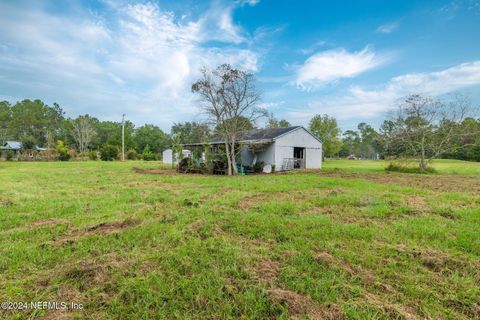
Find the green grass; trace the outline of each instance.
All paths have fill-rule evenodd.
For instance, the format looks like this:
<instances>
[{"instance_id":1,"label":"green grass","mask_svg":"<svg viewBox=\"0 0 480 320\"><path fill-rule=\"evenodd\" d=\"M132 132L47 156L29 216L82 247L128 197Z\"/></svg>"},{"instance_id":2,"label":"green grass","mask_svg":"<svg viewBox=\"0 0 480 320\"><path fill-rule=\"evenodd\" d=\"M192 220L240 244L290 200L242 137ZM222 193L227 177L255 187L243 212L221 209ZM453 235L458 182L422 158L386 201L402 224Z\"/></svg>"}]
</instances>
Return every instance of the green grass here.
<instances>
[{"instance_id":1,"label":"green grass","mask_svg":"<svg viewBox=\"0 0 480 320\"><path fill-rule=\"evenodd\" d=\"M383 172L390 162L381 160L377 161L369 160L325 160L323 166L324 169L329 171L334 170L340 170L350 172L360 172L364 173L371 172ZM431 166L440 174L449 174L472 175L480 175L480 162L472 162L457 160L438 159L431 162ZM418 166L413 160L410 164L412 166Z\"/></svg>"},{"instance_id":2,"label":"green grass","mask_svg":"<svg viewBox=\"0 0 480 320\"><path fill-rule=\"evenodd\" d=\"M139 173L131 168L160 168L158 163L130 162L0 163L0 301L59 301L83 303L83 310L70 312L47 310L0 310L0 318L11 319L53 318L62 314L68 318L109 319L212 319L285 319L289 318L402 319L424 318L441 319L472 319L480 317L480 176L459 175L478 173L478 165L441 160L435 163L440 174L423 176L384 172L380 161L327 161L324 171L298 171L285 174L232 177L175 174L167 169L155 170L156 174Z\"/></svg>"}]
</instances>

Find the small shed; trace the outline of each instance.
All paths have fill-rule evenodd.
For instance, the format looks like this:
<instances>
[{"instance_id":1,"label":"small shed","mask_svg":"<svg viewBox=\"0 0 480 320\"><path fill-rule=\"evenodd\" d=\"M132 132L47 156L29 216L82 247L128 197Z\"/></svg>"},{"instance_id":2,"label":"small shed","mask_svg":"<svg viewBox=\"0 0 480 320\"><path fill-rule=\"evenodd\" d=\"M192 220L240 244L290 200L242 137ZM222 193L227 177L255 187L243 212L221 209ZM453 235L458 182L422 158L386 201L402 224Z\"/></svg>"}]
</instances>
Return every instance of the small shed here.
<instances>
[{"instance_id":1,"label":"small shed","mask_svg":"<svg viewBox=\"0 0 480 320\"><path fill-rule=\"evenodd\" d=\"M177 153L174 157L173 152L173 151L170 147L169 149L164 150L162 154L162 160L164 164L177 164L180 159L179 158L178 160L179 156ZM183 153L183 157L190 157L192 151L188 150L183 150L182 153Z\"/></svg>"},{"instance_id":2,"label":"small shed","mask_svg":"<svg viewBox=\"0 0 480 320\"><path fill-rule=\"evenodd\" d=\"M303 126L293 126L289 127L261 129L257 129L239 132L237 139L241 147L241 151L236 163L246 166L252 166L259 161L274 166L276 171L280 171L301 168L319 169L322 165L322 142ZM208 144L212 146L225 144L222 137L217 137L212 139ZM185 149L189 147L194 148L200 146L205 146L202 143L184 144Z\"/></svg>"}]
</instances>

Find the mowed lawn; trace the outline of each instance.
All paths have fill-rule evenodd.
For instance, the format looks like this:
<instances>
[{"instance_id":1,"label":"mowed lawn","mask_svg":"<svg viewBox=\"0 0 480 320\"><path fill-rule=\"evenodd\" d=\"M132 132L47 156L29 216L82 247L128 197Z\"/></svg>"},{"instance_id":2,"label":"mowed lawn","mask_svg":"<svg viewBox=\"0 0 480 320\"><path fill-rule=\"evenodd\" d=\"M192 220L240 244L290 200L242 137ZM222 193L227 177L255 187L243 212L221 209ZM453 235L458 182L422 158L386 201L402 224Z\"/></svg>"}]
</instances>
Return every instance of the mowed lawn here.
<instances>
[{"instance_id":1,"label":"mowed lawn","mask_svg":"<svg viewBox=\"0 0 480 320\"><path fill-rule=\"evenodd\" d=\"M346 161L327 161L323 171L299 171L282 174L230 177L179 174L156 163L132 162L0 163L0 301L52 301L81 303L84 309L71 312L48 310L0 310L0 318L29 319L40 317L47 319L190 319L289 319L474 319L480 317L480 185L479 164L440 161L439 175L386 174L380 162Z\"/></svg>"}]
</instances>

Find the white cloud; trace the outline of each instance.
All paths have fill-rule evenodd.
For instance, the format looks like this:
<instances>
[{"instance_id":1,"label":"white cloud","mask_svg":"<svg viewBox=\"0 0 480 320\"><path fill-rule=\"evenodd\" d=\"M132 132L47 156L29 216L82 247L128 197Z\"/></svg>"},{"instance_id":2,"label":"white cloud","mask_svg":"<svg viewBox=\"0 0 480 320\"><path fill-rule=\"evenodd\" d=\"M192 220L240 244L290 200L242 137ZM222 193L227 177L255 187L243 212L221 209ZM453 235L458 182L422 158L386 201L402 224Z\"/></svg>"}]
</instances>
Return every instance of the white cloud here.
<instances>
[{"instance_id":1,"label":"white cloud","mask_svg":"<svg viewBox=\"0 0 480 320\"><path fill-rule=\"evenodd\" d=\"M398 27L399 26L397 22L392 22L394 23L389 23L381 25L376 29L377 32L387 34L392 32L396 30Z\"/></svg>"},{"instance_id":2,"label":"white cloud","mask_svg":"<svg viewBox=\"0 0 480 320\"><path fill-rule=\"evenodd\" d=\"M309 89L339 80L343 78L351 78L381 65L388 61L388 56L376 54L371 48L367 47L362 50L355 52L349 52L342 48L338 49L319 52L309 57L297 70L295 84L304 89Z\"/></svg>"},{"instance_id":3,"label":"white cloud","mask_svg":"<svg viewBox=\"0 0 480 320\"><path fill-rule=\"evenodd\" d=\"M315 114L322 113L326 113L334 116L341 120L354 119L366 119L381 115L392 108L403 97L409 94L416 93L438 96L464 89L473 86L480 86L480 61L474 61L454 66L440 71L432 72L406 74L392 78L388 82L373 89L366 89L359 86L351 86L346 94L325 97L321 100L311 102L307 108L288 111L288 116L299 121L305 122Z\"/></svg>"},{"instance_id":4,"label":"white cloud","mask_svg":"<svg viewBox=\"0 0 480 320\"><path fill-rule=\"evenodd\" d=\"M0 85L5 93L18 99L39 97L50 103L57 101L64 107L70 116L86 112L107 119L114 119L125 112L135 123L152 122L168 129L172 121L180 121L196 115L195 101L190 93L190 84L197 77L202 66L212 67L225 62L252 71L258 71L259 53L242 44L248 42L248 36L239 25L235 24L232 18L234 6L216 2L197 19L181 18L151 2L128 5L113 4L110 8L112 15L107 18L74 8L62 14L51 14L41 6L21 5L5 2L0 4L0 72L6 77L0 77ZM211 44L212 39L223 43L219 45Z\"/></svg>"}]
</instances>

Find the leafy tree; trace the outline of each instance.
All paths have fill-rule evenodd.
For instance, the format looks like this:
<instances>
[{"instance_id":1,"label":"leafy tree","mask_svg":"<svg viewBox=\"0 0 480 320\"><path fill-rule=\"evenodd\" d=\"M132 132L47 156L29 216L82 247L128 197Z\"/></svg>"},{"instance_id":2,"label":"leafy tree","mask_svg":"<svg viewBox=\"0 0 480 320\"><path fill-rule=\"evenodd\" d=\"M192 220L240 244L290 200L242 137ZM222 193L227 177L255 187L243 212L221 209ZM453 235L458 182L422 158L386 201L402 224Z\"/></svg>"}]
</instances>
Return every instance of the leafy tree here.
<instances>
[{"instance_id":1,"label":"leafy tree","mask_svg":"<svg viewBox=\"0 0 480 320\"><path fill-rule=\"evenodd\" d=\"M266 125L266 128L277 128L286 127L290 127L291 125L286 119L278 120L272 115L271 114Z\"/></svg>"},{"instance_id":2,"label":"leafy tree","mask_svg":"<svg viewBox=\"0 0 480 320\"><path fill-rule=\"evenodd\" d=\"M63 111L57 103L52 107L48 106L40 100L36 100L32 101L27 99L17 103L11 107L11 120L9 124L10 134L14 139L23 140L25 137L30 136L34 138L37 145L46 145L48 135L50 134L57 138L59 129L64 118L64 114Z\"/></svg>"},{"instance_id":3,"label":"leafy tree","mask_svg":"<svg viewBox=\"0 0 480 320\"><path fill-rule=\"evenodd\" d=\"M200 142L210 137L210 129L208 125L204 123L196 122L183 122L174 124L171 129L171 135L177 135L182 143L195 143Z\"/></svg>"},{"instance_id":4,"label":"leafy tree","mask_svg":"<svg viewBox=\"0 0 480 320\"><path fill-rule=\"evenodd\" d=\"M79 116L74 120L72 120L72 135L76 143L77 148L78 152L83 153L87 151L93 137L97 134L93 126L92 121L88 115Z\"/></svg>"},{"instance_id":5,"label":"leafy tree","mask_svg":"<svg viewBox=\"0 0 480 320\"><path fill-rule=\"evenodd\" d=\"M56 147L56 151L58 154L58 159L61 161L68 161L70 158L70 154L68 153L69 149L65 146L63 141L58 139Z\"/></svg>"},{"instance_id":6,"label":"leafy tree","mask_svg":"<svg viewBox=\"0 0 480 320\"><path fill-rule=\"evenodd\" d=\"M35 138L31 136L26 136L22 139L21 144L22 142L22 149L27 150L34 150L36 146Z\"/></svg>"},{"instance_id":7,"label":"leafy tree","mask_svg":"<svg viewBox=\"0 0 480 320\"><path fill-rule=\"evenodd\" d=\"M424 173L427 169L428 162L442 154L450 152L455 149L455 140L465 136L465 132L461 132L459 124L463 121L465 116L471 108L469 101L465 97L457 96L450 103L434 98L417 94L413 94L406 97L402 103L398 105L396 112L391 119L382 125L382 132L387 153L392 156L397 157L411 157L417 159L420 171Z\"/></svg>"},{"instance_id":8,"label":"leafy tree","mask_svg":"<svg viewBox=\"0 0 480 320\"><path fill-rule=\"evenodd\" d=\"M140 153L146 148L147 144L151 150L154 154L159 153L166 149L170 145L171 141L170 137L165 133L158 127L150 124L145 124L145 125L135 129L134 139L135 149Z\"/></svg>"},{"instance_id":9,"label":"leafy tree","mask_svg":"<svg viewBox=\"0 0 480 320\"><path fill-rule=\"evenodd\" d=\"M342 146L342 143L340 139L340 134L341 132L337 124L336 119L327 115L315 115L310 121L309 125L309 129L316 137L322 141L323 147L323 152L324 156L328 157L337 156Z\"/></svg>"},{"instance_id":10,"label":"leafy tree","mask_svg":"<svg viewBox=\"0 0 480 320\"><path fill-rule=\"evenodd\" d=\"M97 133L96 137L92 141L92 148L100 148L108 144L114 146L121 147L122 143L122 126L121 122L104 121L100 121L96 123L93 121L94 127ZM130 121L125 121L125 150L131 149L135 147L134 136L134 124Z\"/></svg>"},{"instance_id":11,"label":"leafy tree","mask_svg":"<svg viewBox=\"0 0 480 320\"><path fill-rule=\"evenodd\" d=\"M245 130L245 117L252 124L258 119L267 115L266 110L256 107L260 99L260 94L255 85L255 79L253 74L233 68L229 64L224 64L219 66L214 70L203 69L201 78L192 85L192 91L200 96L202 103L201 107L203 111L213 123L225 141L225 153L227 157L227 171L228 175L237 174L236 157L236 150L237 136L239 131Z\"/></svg>"},{"instance_id":12,"label":"leafy tree","mask_svg":"<svg viewBox=\"0 0 480 320\"><path fill-rule=\"evenodd\" d=\"M0 101L0 146L2 145L8 140L9 136L9 125L11 121L11 106L9 102L5 101Z\"/></svg>"},{"instance_id":13,"label":"leafy tree","mask_svg":"<svg viewBox=\"0 0 480 320\"><path fill-rule=\"evenodd\" d=\"M142 155L143 160L147 161L151 161L155 160L155 156L153 152L151 150L148 144L147 144L144 149Z\"/></svg>"},{"instance_id":14,"label":"leafy tree","mask_svg":"<svg viewBox=\"0 0 480 320\"><path fill-rule=\"evenodd\" d=\"M342 146L342 147L340 151L340 156L347 157L351 155L353 155L357 156L360 154L361 144L361 140L360 136L358 132L354 130L348 130L343 133Z\"/></svg>"}]
</instances>

